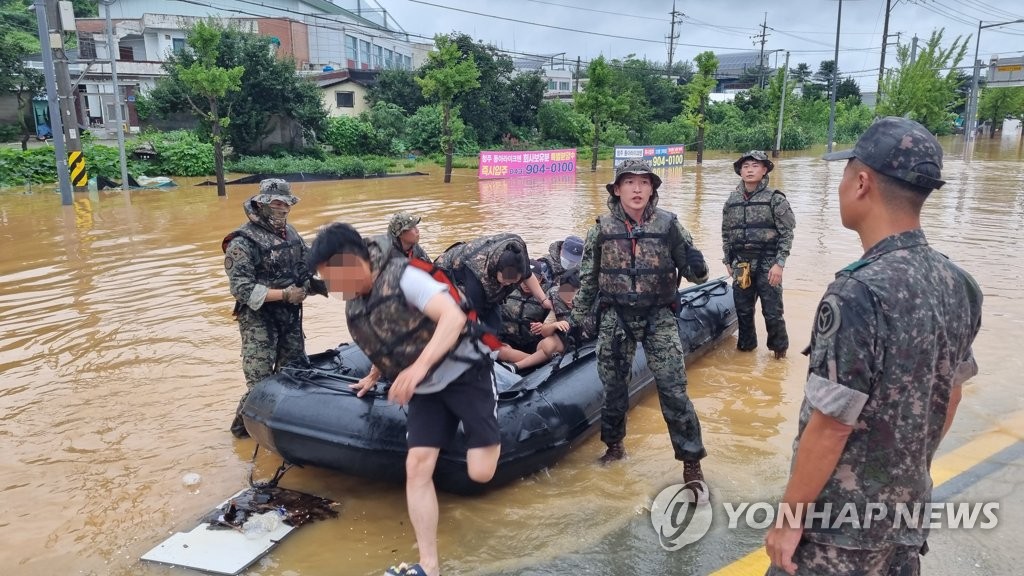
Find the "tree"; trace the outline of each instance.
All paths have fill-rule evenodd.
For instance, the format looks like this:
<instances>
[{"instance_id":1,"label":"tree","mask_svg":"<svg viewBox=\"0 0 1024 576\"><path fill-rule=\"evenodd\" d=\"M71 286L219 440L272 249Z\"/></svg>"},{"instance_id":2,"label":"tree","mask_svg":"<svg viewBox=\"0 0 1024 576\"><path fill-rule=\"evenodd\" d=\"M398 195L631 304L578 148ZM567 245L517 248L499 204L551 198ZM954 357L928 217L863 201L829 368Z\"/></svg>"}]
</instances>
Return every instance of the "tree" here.
<instances>
[{"instance_id":1,"label":"tree","mask_svg":"<svg viewBox=\"0 0 1024 576\"><path fill-rule=\"evenodd\" d=\"M240 90L242 73L246 70L240 66L229 68L219 67L216 63L221 44L221 29L214 24L199 21L187 32L186 43L197 59L187 67L178 63L176 71L186 91L183 95L196 113L209 123L214 151L215 170L217 182L218 196L226 196L223 149L223 130L230 125L231 106L229 102L222 114L221 110L226 94ZM206 108L201 108L194 102L199 99L205 99Z\"/></svg>"},{"instance_id":2,"label":"tree","mask_svg":"<svg viewBox=\"0 0 1024 576\"><path fill-rule=\"evenodd\" d=\"M311 81L297 74L292 58L278 58L271 48L271 39L234 28L214 26L219 37L214 64L225 69L244 68L239 90L225 94L222 109L231 108L231 121L224 133L225 142L229 143L238 154L262 152L262 142L268 130L273 128L275 117L294 121L301 128L306 140L322 139L326 129L326 114L323 109L320 91ZM188 91L177 71L190 67L200 59L195 51L184 51L169 56L163 67L169 75L158 80L156 87L146 94L147 113L159 117L175 112L193 111L185 95ZM203 122L204 131L211 128Z\"/></svg>"},{"instance_id":3,"label":"tree","mask_svg":"<svg viewBox=\"0 0 1024 576\"><path fill-rule=\"evenodd\" d=\"M587 68L588 82L582 91L575 93L575 108L581 113L588 116L593 124L591 171L596 171L601 133L605 123L611 118L623 112L626 106L622 101L614 96L612 90L612 72L602 55L591 62Z\"/></svg>"},{"instance_id":4,"label":"tree","mask_svg":"<svg viewBox=\"0 0 1024 576\"><path fill-rule=\"evenodd\" d=\"M428 55L428 62L423 78L416 79L426 98L434 100L440 104L443 114L441 144L445 154L445 166L444 183L450 183L451 179L454 140L451 128L452 115L458 116L458 109L453 110L453 102L457 96L480 86L479 78L480 74L472 56L464 54L453 40L447 36L437 35L435 39L436 50L431 51Z\"/></svg>"},{"instance_id":5,"label":"tree","mask_svg":"<svg viewBox=\"0 0 1024 576\"><path fill-rule=\"evenodd\" d=\"M546 85L544 77L538 72L528 72L519 74L513 77L509 85L510 107L510 122L512 126L528 129L538 128L538 113L543 100L543 96Z\"/></svg>"},{"instance_id":6,"label":"tree","mask_svg":"<svg viewBox=\"0 0 1024 576\"><path fill-rule=\"evenodd\" d=\"M689 85L686 99L683 105L687 120L697 127L697 165L702 164L703 157L705 129L707 121L707 111L710 94L718 82L715 77L719 61L712 51L706 51L697 55L694 59L697 66L697 73Z\"/></svg>"},{"instance_id":7,"label":"tree","mask_svg":"<svg viewBox=\"0 0 1024 576\"><path fill-rule=\"evenodd\" d=\"M991 121L990 137L994 138L997 123L1009 117L1014 117L1020 119L1024 116L1024 87L1011 87L1007 88L988 88L981 92L978 108L978 115L979 121L987 120Z\"/></svg>"},{"instance_id":8,"label":"tree","mask_svg":"<svg viewBox=\"0 0 1024 576\"><path fill-rule=\"evenodd\" d=\"M902 46L897 49L897 67L886 72L880 89L882 96L876 108L878 115L909 116L937 135L951 132L953 111L962 101L957 93L960 83L960 77L955 69L962 61L966 53L968 40L958 36L948 48L942 47L943 29L933 32L912 63L909 46Z\"/></svg>"},{"instance_id":9,"label":"tree","mask_svg":"<svg viewBox=\"0 0 1024 576\"><path fill-rule=\"evenodd\" d=\"M407 114L411 114L421 107L427 104L422 91L416 80L417 73L401 69L386 69L379 73L373 85L369 87L366 97L367 102L372 106L379 102L385 102L396 105L404 110Z\"/></svg>"},{"instance_id":10,"label":"tree","mask_svg":"<svg viewBox=\"0 0 1024 576\"><path fill-rule=\"evenodd\" d=\"M541 104L538 114L538 121L542 140L556 142L561 146L574 147L584 145L588 136L591 132L592 126L587 118L575 110L567 103L556 100L552 101L546 101Z\"/></svg>"},{"instance_id":11,"label":"tree","mask_svg":"<svg viewBox=\"0 0 1024 576\"><path fill-rule=\"evenodd\" d=\"M17 113L21 130L21 142L22 150L27 150L27 142L32 133L29 124L26 119L27 109L31 102L33 97L44 91L44 78L41 72L25 65L24 58L30 53L22 38L13 34L8 34L0 28L0 93L14 93L17 103Z\"/></svg>"},{"instance_id":12,"label":"tree","mask_svg":"<svg viewBox=\"0 0 1024 576\"><path fill-rule=\"evenodd\" d=\"M857 104L861 103L861 92L859 86L852 77L845 77L839 84L837 88L837 100L843 100L849 98L855 103Z\"/></svg>"},{"instance_id":13,"label":"tree","mask_svg":"<svg viewBox=\"0 0 1024 576\"><path fill-rule=\"evenodd\" d=\"M804 84L811 78L812 74L808 64L800 62L795 69L790 69L790 74L791 76L797 84Z\"/></svg>"}]
</instances>

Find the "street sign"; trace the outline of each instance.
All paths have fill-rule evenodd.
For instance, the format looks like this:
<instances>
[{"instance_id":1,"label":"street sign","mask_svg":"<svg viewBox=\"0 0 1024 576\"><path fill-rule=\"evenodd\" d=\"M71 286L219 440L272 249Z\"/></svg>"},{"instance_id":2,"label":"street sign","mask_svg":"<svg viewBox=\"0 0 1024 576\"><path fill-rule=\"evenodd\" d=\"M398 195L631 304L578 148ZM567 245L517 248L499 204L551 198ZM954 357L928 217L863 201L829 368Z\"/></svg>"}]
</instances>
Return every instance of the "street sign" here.
<instances>
[{"instance_id":1,"label":"street sign","mask_svg":"<svg viewBox=\"0 0 1024 576\"><path fill-rule=\"evenodd\" d=\"M1003 58L993 57L990 62L988 67L987 82L987 87L1015 87L1024 86L1024 58L1020 57L1010 58Z\"/></svg>"}]
</instances>

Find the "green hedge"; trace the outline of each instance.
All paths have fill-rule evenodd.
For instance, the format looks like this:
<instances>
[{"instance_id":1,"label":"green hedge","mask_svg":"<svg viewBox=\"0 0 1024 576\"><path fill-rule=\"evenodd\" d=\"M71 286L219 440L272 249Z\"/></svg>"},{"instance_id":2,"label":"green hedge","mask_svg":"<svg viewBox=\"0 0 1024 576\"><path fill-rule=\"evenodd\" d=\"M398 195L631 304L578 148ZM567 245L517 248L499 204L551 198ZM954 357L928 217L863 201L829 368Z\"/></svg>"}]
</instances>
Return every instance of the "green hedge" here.
<instances>
[{"instance_id":1,"label":"green hedge","mask_svg":"<svg viewBox=\"0 0 1024 576\"><path fill-rule=\"evenodd\" d=\"M317 158L285 156L281 157L253 156L240 158L227 164L227 169L233 172L256 174L279 174L302 173L343 177L361 177L388 173L396 165L394 160L382 157L369 156L362 158L350 156L328 157L322 160Z\"/></svg>"}]
</instances>

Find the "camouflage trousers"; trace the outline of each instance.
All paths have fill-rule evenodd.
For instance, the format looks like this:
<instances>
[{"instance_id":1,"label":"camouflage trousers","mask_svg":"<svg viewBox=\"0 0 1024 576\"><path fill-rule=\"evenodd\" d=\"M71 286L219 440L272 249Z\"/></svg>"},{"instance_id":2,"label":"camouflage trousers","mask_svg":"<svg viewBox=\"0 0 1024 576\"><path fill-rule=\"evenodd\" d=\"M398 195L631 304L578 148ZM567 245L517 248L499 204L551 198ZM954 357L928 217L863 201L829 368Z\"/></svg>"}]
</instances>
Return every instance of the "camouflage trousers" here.
<instances>
[{"instance_id":1,"label":"camouflage trousers","mask_svg":"<svg viewBox=\"0 0 1024 576\"><path fill-rule=\"evenodd\" d=\"M287 363L305 355L304 340L301 323L301 309L295 306L275 303L268 303L258 311L243 306L237 317L241 340L242 368L248 390L239 401L239 412L249 392L256 383L280 370Z\"/></svg>"},{"instance_id":2,"label":"camouflage trousers","mask_svg":"<svg viewBox=\"0 0 1024 576\"><path fill-rule=\"evenodd\" d=\"M601 439L607 444L622 441L626 430L626 414L629 407L629 387L637 341L642 343L649 367L654 377L663 414L677 460L699 460L706 456L699 421L693 405L687 394L684 358L675 317L668 308L650 309L650 314L639 316L625 309L621 316L613 307L602 312L597 348L599 376L604 386L605 398L602 413Z\"/></svg>"},{"instance_id":3,"label":"camouflage trousers","mask_svg":"<svg viewBox=\"0 0 1024 576\"><path fill-rule=\"evenodd\" d=\"M752 350L758 347L754 319L756 300L760 298L762 311L765 321L767 333L767 347L774 351L783 351L788 349L789 345L788 335L783 314L783 292L781 284L774 287L769 284L768 275L771 264L766 262L752 263L751 278L751 285L745 289L740 288L735 278L739 272L734 268L733 292L738 321L738 340L737 347L742 350Z\"/></svg>"},{"instance_id":4,"label":"camouflage trousers","mask_svg":"<svg viewBox=\"0 0 1024 576\"><path fill-rule=\"evenodd\" d=\"M895 545L885 548L873 550L867 549L848 549L805 540L801 541L794 553L792 560L798 566L796 576L826 575L831 576L914 576L920 575L920 555L923 548L915 546ZM780 568L771 566L765 576L789 576L786 572Z\"/></svg>"}]
</instances>

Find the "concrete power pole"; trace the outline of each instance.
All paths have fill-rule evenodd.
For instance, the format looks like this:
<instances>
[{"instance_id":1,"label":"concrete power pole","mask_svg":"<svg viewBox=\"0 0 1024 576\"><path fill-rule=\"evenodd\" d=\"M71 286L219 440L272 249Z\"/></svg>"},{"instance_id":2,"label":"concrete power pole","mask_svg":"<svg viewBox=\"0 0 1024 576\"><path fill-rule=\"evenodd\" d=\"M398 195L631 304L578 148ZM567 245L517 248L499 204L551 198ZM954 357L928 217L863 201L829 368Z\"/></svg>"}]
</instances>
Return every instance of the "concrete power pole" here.
<instances>
[{"instance_id":1,"label":"concrete power pole","mask_svg":"<svg viewBox=\"0 0 1024 576\"><path fill-rule=\"evenodd\" d=\"M579 92L580 70L581 62L581 58L579 55L577 58L573 92L574 94Z\"/></svg>"},{"instance_id":2,"label":"concrete power pole","mask_svg":"<svg viewBox=\"0 0 1024 576\"><path fill-rule=\"evenodd\" d=\"M54 145L56 169L62 205L69 206L73 204L73 191L69 176L68 163L65 151L60 108L55 98L48 97L50 117L51 133ZM47 95L57 94L52 53L50 43L51 35L46 11L45 0L36 0L33 7L36 13L39 37L42 51L43 71Z\"/></svg>"},{"instance_id":3,"label":"concrete power pole","mask_svg":"<svg viewBox=\"0 0 1024 576\"><path fill-rule=\"evenodd\" d=\"M783 82L781 88L779 116L775 146L773 150L772 157L777 158L780 152L783 127L783 123L785 100L788 90L788 66L790 54L788 50L785 57Z\"/></svg>"},{"instance_id":4,"label":"concrete power pole","mask_svg":"<svg viewBox=\"0 0 1024 576\"><path fill-rule=\"evenodd\" d=\"M58 0L45 0L46 14L50 36L51 52L56 84L56 93L63 130L64 143L68 158L71 182L77 191L85 190L88 182L88 176L85 169L85 159L81 152L82 148L80 138L79 119L71 85L67 56L64 49L63 32L74 30L74 18L71 2L58 2ZM54 133L54 139L58 134Z\"/></svg>"},{"instance_id":5,"label":"concrete power pole","mask_svg":"<svg viewBox=\"0 0 1024 576\"><path fill-rule=\"evenodd\" d=\"M880 101L882 82L885 70L886 49L888 44L888 36L889 22L891 10L891 0L886 0L884 24L883 27L882 44L879 71L876 93L876 102Z\"/></svg>"},{"instance_id":6,"label":"concrete power pole","mask_svg":"<svg viewBox=\"0 0 1024 576\"><path fill-rule=\"evenodd\" d=\"M675 41L679 38L679 34L676 31L676 25L682 23L681 19L676 20L683 15L682 13L677 11L676 8L675 0L673 0L673 7L670 13L671 21L671 25L670 34L668 38L668 48L667 75L671 80L672 72L672 66L674 54L674 49Z\"/></svg>"},{"instance_id":7,"label":"concrete power pole","mask_svg":"<svg viewBox=\"0 0 1024 576\"><path fill-rule=\"evenodd\" d=\"M912 43L910 59L910 64L913 65L916 60L917 49L918 43L918 38L915 34L912 39Z\"/></svg>"},{"instance_id":8,"label":"concrete power pole","mask_svg":"<svg viewBox=\"0 0 1024 576\"><path fill-rule=\"evenodd\" d=\"M765 11L764 23L760 25L761 33L753 37L756 38L760 38L759 42L761 44L758 63L759 73L759 84L760 88L764 89L764 73L766 67L764 63L764 48L768 34L766 31L767 27L766 22L767 14ZM758 43L756 40L754 44Z\"/></svg>"}]
</instances>

